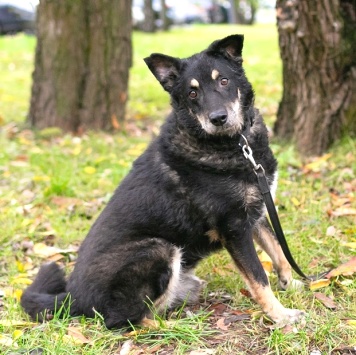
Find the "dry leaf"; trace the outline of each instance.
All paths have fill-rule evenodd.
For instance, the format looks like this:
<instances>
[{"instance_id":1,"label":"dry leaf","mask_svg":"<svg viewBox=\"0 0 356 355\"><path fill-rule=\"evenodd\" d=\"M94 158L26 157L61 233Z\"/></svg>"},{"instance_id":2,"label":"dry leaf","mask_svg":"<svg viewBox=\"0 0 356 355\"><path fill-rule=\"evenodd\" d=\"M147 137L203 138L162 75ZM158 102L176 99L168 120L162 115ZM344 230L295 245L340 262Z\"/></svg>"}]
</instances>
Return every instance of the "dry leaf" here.
<instances>
[{"instance_id":1,"label":"dry leaf","mask_svg":"<svg viewBox=\"0 0 356 355\"><path fill-rule=\"evenodd\" d=\"M216 325L218 329L220 329L224 331L227 331L229 326L232 323L225 324L225 317L221 318L214 324Z\"/></svg>"},{"instance_id":2,"label":"dry leaf","mask_svg":"<svg viewBox=\"0 0 356 355\"><path fill-rule=\"evenodd\" d=\"M198 350L194 350L189 353L189 355L211 355L215 354L216 350L212 349L196 349Z\"/></svg>"},{"instance_id":3,"label":"dry leaf","mask_svg":"<svg viewBox=\"0 0 356 355\"><path fill-rule=\"evenodd\" d=\"M260 252L262 253L259 253L258 257L263 267L263 269L269 273L271 273L273 269L273 264L271 259L268 254L264 251Z\"/></svg>"},{"instance_id":4,"label":"dry leaf","mask_svg":"<svg viewBox=\"0 0 356 355\"><path fill-rule=\"evenodd\" d=\"M240 291L240 293L246 297L251 298L252 298L252 296L250 292L251 291L246 290L248 289L241 288Z\"/></svg>"},{"instance_id":5,"label":"dry leaf","mask_svg":"<svg viewBox=\"0 0 356 355\"><path fill-rule=\"evenodd\" d=\"M347 319L346 322L347 324L352 326L355 327L356 327L356 319Z\"/></svg>"},{"instance_id":6,"label":"dry leaf","mask_svg":"<svg viewBox=\"0 0 356 355\"><path fill-rule=\"evenodd\" d=\"M133 344L132 340L128 340L124 342L119 353L119 355L129 355Z\"/></svg>"},{"instance_id":7,"label":"dry leaf","mask_svg":"<svg viewBox=\"0 0 356 355\"><path fill-rule=\"evenodd\" d=\"M332 282L328 279L319 279L321 280L311 281L309 287L312 291L320 288L327 287Z\"/></svg>"},{"instance_id":8,"label":"dry leaf","mask_svg":"<svg viewBox=\"0 0 356 355\"><path fill-rule=\"evenodd\" d=\"M354 208L344 207L340 207L333 210L331 210L329 214L334 217L347 216L356 215L356 209Z\"/></svg>"},{"instance_id":9,"label":"dry leaf","mask_svg":"<svg viewBox=\"0 0 356 355\"><path fill-rule=\"evenodd\" d=\"M73 327L69 326L67 329L67 335L73 338L74 343L79 345L82 344L87 344L91 342L89 339L87 339L77 327Z\"/></svg>"},{"instance_id":10,"label":"dry leaf","mask_svg":"<svg viewBox=\"0 0 356 355\"><path fill-rule=\"evenodd\" d=\"M356 257L352 257L349 261L345 263L340 265L334 269L329 272L326 276L326 278L331 279L329 278L335 277L341 275L346 276L350 276L354 273L356 272Z\"/></svg>"},{"instance_id":11,"label":"dry leaf","mask_svg":"<svg viewBox=\"0 0 356 355\"><path fill-rule=\"evenodd\" d=\"M150 319L146 317L140 322L140 326L152 329L158 329L159 327L159 322L155 321L157 320Z\"/></svg>"},{"instance_id":12,"label":"dry leaf","mask_svg":"<svg viewBox=\"0 0 356 355\"><path fill-rule=\"evenodd\" d=\"M333 154L329 153L315 159L310 163L305 165L302 170L306 173L311 172L311 171L316 172L320 171L320 169L324 164L332 155Z\"/></svg>"},{"instance_id":13,"label":"dry leaf","mask_svg":"<svg viewBox=\"0 0 356 355\"><path fill-rule=\"evenodd\" d=\"M315 298L316 298L326 307L330 309L336 309L337 307L336 303L329 297L322 293L318 292L314 293Z\"/></svg>"},{"instance_id":14,"label":"dry leaf","mask_svg":"<svg viewBox=\"0 0 356 355\"><path fill-rule=\"evenodd\" d=\"M22 321L14 320L9 320L3 319L5 320L0 320L0 326L7 327L20 327L18 328L25 327L30 327L38 325L38 323Z\"/></svg>"}]
</instances>

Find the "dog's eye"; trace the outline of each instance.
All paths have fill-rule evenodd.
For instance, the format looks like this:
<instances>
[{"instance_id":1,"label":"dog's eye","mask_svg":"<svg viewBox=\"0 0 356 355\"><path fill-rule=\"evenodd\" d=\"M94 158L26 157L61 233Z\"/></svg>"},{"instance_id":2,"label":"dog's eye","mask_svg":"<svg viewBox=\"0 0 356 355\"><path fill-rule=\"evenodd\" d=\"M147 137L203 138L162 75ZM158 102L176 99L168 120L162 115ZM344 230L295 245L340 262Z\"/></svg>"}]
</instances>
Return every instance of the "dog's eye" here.
<instances>
[{"instance_id":1,"label":"dog's eye","mask_svg":"<svg viewBox=\"0 0 356 355\"><path fill-rule=\"evenodd\" d=\"M220 81L221 85L225 86L228 85L229 80L226 78L222 78Z\"/></svg>"},{"instance_id":2,"label":"dog's eye","mask_svg":"<svg viewBox=\"0 0 356 355\"><path fill-rule=\"evenodd\" d=\"M195 99L198 95L198 94L195 90L191 90L189 93L189 97L192 99Z\"/></svg>"}]
</instances>

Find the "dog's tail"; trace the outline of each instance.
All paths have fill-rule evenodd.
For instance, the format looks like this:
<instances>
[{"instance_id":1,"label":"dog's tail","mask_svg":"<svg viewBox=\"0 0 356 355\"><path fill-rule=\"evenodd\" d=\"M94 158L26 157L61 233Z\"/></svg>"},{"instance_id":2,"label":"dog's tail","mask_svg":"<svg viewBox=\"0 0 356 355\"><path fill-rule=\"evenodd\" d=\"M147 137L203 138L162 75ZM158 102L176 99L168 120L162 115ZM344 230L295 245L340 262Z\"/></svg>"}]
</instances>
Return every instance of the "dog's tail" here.
<instances>
[{"instance_id":1,"label":"dog's tail","mask_svg":"<svg viewBox=\"0 0 356 355\"><path fill-rule=\"evenodd\" d=\"M66 287L65 274L56 263L50 263L44 265L41 267L37 276L33 283L25 290L21 298L21 304L24 309L34 320L39 321L48 320L52 318L54 313L61 311L61 313L69 308L70 304L70 299L69 294L65 291Z\"/></svg>"}]
</instances>

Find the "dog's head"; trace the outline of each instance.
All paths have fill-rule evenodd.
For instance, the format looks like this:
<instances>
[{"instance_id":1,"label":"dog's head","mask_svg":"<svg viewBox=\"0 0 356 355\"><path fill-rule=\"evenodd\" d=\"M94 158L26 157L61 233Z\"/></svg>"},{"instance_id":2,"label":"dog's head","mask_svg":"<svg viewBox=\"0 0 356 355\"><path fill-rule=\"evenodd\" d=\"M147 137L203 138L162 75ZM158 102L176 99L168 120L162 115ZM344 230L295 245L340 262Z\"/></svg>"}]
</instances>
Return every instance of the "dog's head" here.
<instances>
[{"instance_id":1,"label":"dog's head","mask_svg":"<svg viewBox=\"0 0 356 355\"><path fill-rule=\"evenodd\" d=\"M242 67L242 59L243 35L232 35L214 42L204 51L186 59L181 59L155 53L145 59L146 64L166 91L170 93L173 107L182 123L198 132L210 135L233 135L241 132L248 115L248 111L253 102L253 92Z\"/></svg>"}]
</instances>

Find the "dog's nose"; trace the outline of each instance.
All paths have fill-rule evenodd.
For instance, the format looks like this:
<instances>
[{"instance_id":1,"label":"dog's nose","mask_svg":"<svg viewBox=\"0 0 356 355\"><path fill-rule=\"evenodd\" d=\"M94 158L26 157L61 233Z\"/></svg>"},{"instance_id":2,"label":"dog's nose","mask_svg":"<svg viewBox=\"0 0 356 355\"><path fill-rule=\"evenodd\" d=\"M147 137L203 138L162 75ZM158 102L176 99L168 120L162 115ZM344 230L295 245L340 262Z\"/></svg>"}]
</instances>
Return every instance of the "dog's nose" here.
<instances>
[{"instance_id":1,"label":"dog's nose","mask_svg":"<svg viewBox=\"0 0 356 355\"><path fill-rule=\"evenodd\" d=\"M221 126L225 124L227 120L227 114L226 110L216 110L218 111L214 111L209 114L209 118L211 123L216 126Z\"/></svg>"}]
</instances>

